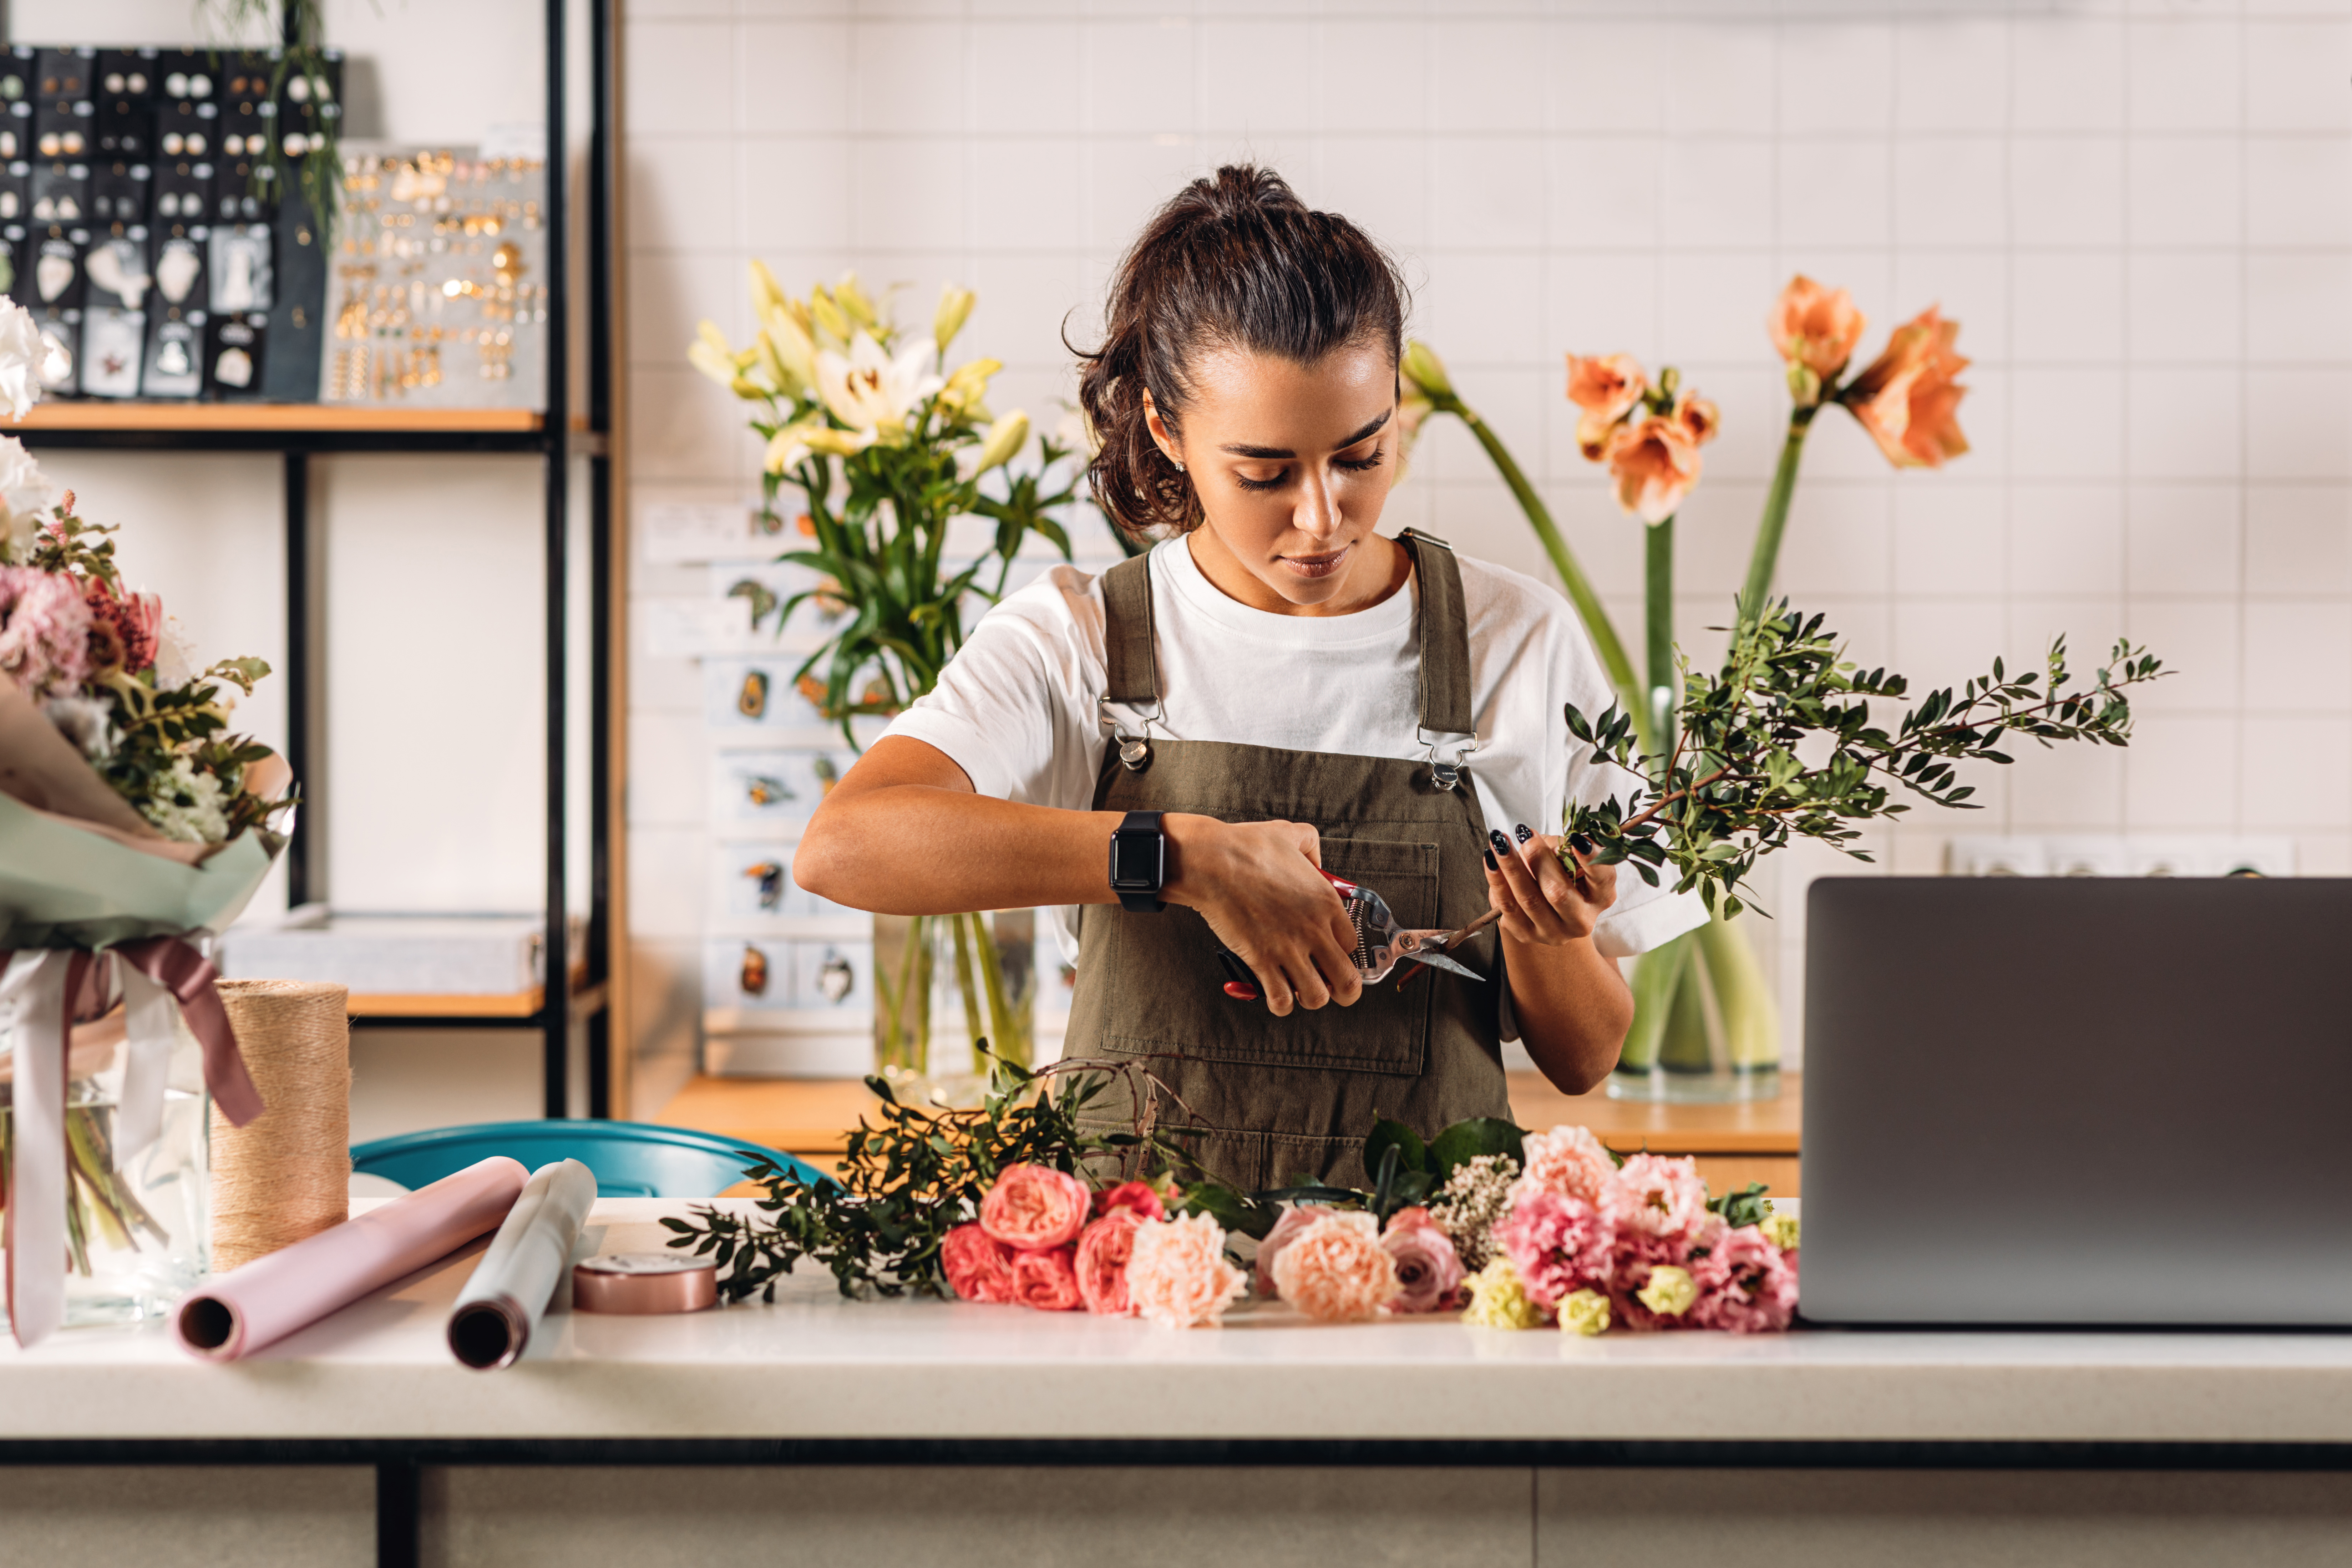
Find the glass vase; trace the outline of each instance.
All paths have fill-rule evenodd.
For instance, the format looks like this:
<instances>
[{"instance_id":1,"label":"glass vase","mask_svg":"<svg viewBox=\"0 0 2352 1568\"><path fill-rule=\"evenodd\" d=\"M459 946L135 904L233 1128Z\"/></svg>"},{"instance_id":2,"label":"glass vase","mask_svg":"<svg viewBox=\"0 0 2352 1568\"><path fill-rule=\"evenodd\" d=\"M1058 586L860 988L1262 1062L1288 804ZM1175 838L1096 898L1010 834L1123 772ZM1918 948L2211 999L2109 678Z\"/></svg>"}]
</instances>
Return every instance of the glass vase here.
<instances>
[{"instance_id":1,"label":"glass vase","mask_svg":"<svg viewBox=\"0 0 2352 1568\"><path fill-rule=\"evenodd\" d=\"M90 1048L77 1041L69 1057L66 1110L67 1234L64 1325L128 1324L163 1315L209 1270L209 1129L200 1048L185 1030L176 1030L159 1135L150 1146L117 1164L116 1144L125 1052L121 1041ZM0 1079L0 1207L4 1207L16 1142L13 1079Z\"/></svg>"},{"instance_id":2,"label":"glass vase","mask_svg":"<svg viewBox=\"0 0 2352 1568\"><path fill-rule=\"evenodd\" d=\"M877 921L876 1068L905 1100L957 1107L977 1106L985 1089L992 1056L1025 1068L1033 1064L1035 996L1034 910L1025 910Z\"/></svg>"},{"instance_id":3,"label":"glass vase","mask_svg":"<svg viewBox=\"0 0 2352 1568\"><path fill-rule=\"evenodd\" d=\"M1748 1101L1775 1099L1780 1091L1778 1013L1753 951L1738 926L1717 915L1707 924L1638 958L1634 970L1635 1017L1607 1087L1612 1099L1685 1103Z\"/></svg>"}]
</instances>

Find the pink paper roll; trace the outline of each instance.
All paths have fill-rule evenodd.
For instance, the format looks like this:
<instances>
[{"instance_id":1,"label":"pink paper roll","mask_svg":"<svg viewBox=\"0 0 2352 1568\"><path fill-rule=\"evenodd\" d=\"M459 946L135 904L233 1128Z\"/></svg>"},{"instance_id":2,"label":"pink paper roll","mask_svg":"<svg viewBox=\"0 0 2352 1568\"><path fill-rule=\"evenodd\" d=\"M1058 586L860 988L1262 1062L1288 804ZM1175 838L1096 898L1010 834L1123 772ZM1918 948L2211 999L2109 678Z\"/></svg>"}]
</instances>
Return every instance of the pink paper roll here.
<instances>
[{"instance_id":1,"label":"pink paper roll","mask_svg":"<svg viewBox=\"0 0 2352 1568\"><path fill-rule=\"evenodd\" d=\"M381 1207L238 1268L184 1299L173 1321L181 1346L202 1359L223 1362L240 1359L342 1308L366 1294L421 1268L499 1225L524 1188L529 1174L521 1163L495 1155Z\"/></svg>"}]
</instances>

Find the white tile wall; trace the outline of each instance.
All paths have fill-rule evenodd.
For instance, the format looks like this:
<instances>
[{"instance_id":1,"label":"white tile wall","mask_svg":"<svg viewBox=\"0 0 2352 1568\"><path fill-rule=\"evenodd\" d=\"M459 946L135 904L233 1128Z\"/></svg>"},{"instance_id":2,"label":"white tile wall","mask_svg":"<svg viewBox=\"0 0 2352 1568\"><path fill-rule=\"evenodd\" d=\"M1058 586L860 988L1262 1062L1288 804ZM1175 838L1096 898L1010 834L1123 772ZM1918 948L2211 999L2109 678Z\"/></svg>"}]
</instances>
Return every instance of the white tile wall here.
<instances>
[{"instance_id":1,"label":"white tile wall","mask_svg":"<svg viewBox=\"0 0 2352 1568\"><path fill-rule=\"evenodd\" d=\"M1234 157L1274 161L1310 201L1351 214L1400 250L1418 288L1417 325L1534 474L1630 637L1640 543L1572 448L1559 354L1622 350L1676 364L1720 401L1729 425L1684 521L1680 616L1696 644L1738 580L1783 408L1761 318L1778 283L1798 269L1851 287L1880 335L1929 302L1963 322L1972 454L1941 473L1896 476L1836 416L1812 441L1782 582L1838 618L1861 656L1945 679L2063 632L2086 658L2126 632L2179 665L2129 753L2033 753L1982 791L1991 808L1877 835L1887 866L1935 870L1951 833L2177 830L2290 832L2305 870L2352 872L2352 0L1912 0L1899 6L1814 0L702 0L633 8L628 27L635 500L735 497L751 484L755 452L724 395L679 368L685 331L706 314L740 331L741 259L755 251L797 285L846 265L928 291L951 274L981 288L968 345L998 355L1032 411L1070 387L1059 321L1083 333L1105 276L1139 221L1185 178ZM646 1022L690 1028L694 897L704 805L676 770L646 769L634 779L635 926ZM1475 447L1438 429L1394 510L1489 557L1538 571L1541 556ZM1811 852L1786 860L1763 935L1785 989L1801 973L1801 882L1837 859ZM651 734L694 710L695 683L639 653L635 721ZM641 570L640 594L693 591Z\"/></svg>"}]
</instances>

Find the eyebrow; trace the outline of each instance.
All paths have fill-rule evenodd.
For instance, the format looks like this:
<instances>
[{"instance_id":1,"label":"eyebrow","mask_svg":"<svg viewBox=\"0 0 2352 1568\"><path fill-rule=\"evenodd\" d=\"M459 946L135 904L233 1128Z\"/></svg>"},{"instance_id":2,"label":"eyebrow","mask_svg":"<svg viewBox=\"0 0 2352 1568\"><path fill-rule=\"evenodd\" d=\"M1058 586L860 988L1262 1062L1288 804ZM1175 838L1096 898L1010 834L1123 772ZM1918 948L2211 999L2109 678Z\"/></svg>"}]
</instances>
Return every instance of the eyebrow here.
<instances>
[{"instance_id":1,"label":"eyebrow","mask_svg":"<svg viewBox=\"0 0 2352 1568\"><path fill-rule=\"evenodd\" d=\"M1297 455L1291 449L1241 444L1227 444L1217 448L1222 452L1241 457L1262 459L1293 459ZM1394 412L1391 407L1335 447L1334 450L1342 450L1360 443L1380 430L1388 424Z\"/></svg>"}]
</instances>

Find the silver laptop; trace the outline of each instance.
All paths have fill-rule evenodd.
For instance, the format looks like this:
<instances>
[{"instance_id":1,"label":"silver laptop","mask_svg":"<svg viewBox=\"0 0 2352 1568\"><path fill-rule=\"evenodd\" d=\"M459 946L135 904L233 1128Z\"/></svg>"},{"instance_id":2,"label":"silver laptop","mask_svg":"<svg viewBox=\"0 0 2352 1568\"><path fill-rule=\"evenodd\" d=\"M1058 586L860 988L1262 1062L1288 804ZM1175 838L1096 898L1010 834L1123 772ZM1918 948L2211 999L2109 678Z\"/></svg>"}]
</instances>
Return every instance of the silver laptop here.
<instances>
[{"instance_id":1,"label":"silver laptop","mask_svg":"<svg viewBox=\"0 0 2352 1568\"><path fill-rule=\"evenodd\" d=\"M1812 883L1808 911L1801 1312L1825 1324L2352 1326L2352 879L1836 878Z\"/></svg>"}]
</instances>

